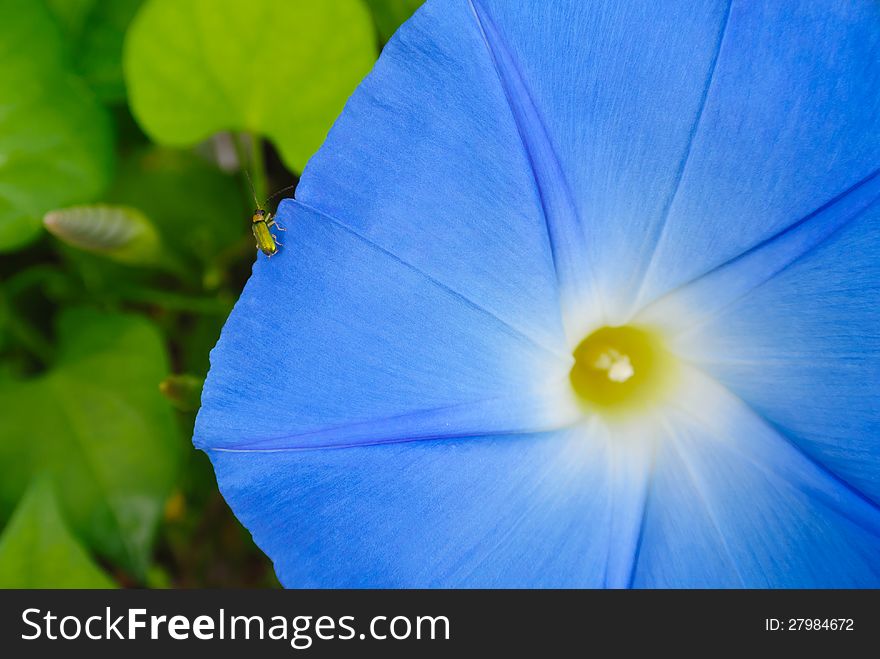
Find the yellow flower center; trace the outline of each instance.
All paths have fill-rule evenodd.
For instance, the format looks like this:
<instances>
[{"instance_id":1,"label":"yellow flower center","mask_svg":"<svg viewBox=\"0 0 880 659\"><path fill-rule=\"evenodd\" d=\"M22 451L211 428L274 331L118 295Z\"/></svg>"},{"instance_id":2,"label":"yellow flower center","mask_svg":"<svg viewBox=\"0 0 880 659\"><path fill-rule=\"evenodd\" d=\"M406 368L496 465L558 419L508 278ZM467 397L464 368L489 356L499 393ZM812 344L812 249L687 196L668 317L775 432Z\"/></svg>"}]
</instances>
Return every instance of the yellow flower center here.
<instances>
[{"instance_id":1,"label":"yellow flower center","mask_svg":"<svg viewBox=\"0 0 880 659\"><path fill-rule=\"evenodd\" d=\"M570 373L571 384L581 404L592 410L607 414L627 413L648 407L657 401L674 372L674 359L663 347L657 335L649 330L632 326L605 326L593 332L578 345L573 354L575 362Z\"/></svg>"}]
</instances>

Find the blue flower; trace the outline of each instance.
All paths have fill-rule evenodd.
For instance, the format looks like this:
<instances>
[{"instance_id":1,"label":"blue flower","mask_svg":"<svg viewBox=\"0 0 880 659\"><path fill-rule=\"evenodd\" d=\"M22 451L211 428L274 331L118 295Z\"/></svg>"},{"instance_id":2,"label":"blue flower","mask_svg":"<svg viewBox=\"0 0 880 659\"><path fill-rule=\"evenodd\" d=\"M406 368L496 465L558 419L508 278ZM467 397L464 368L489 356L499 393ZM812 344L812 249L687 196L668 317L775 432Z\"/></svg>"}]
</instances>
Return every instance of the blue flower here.
<instances>
[{"instance_id":1,"label":"blue flower","mask_svg":"<svg viewBox=\"0 0 880 659\"><path fill-rule=\"evenodd\" d=\"M875 2L510 2L503 0L430 1L394 37L303 174L295 197L279 208L286 248L270 260L261 256L213 354L194 441L209 454L227 500L289 586L880 587L880 122L880 6Z\"/></svg>"}]
</instances>

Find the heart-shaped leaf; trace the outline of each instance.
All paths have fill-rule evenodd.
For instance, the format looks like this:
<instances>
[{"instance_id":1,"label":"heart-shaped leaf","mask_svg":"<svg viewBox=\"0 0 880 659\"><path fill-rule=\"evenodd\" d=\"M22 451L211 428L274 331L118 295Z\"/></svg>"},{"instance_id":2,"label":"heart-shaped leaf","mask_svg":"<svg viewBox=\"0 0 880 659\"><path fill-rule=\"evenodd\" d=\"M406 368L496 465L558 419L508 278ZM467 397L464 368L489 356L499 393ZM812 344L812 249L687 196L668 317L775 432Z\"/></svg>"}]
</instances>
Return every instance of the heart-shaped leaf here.
<instances>
[{"instance_id":1,"label":"heart-shaped leaf","mask_svg":"<svg viewBox=\"0 0 880 659\"><path fill-rule=\"evenodd\" d=\"M157 330L141 317L76 310L61 315L59 329L60 353L54 368L42 376L24 381L0 380L0 516L9 513L36 473L50 476L64 513L77 535L98 552L121 563L141 576L145 572L156 525L176 476L181 442L171 409L160 393L157 385L168 373L167 357Z\"/></svg>"},{"instance_id":2,"label":"heart-shaped leaf","mask_svg":"<svg viewBox=\"0 0 880 659\"><path fill-rule=\"evenodd\" d=\"M133 113L147 133L158 143L186 147L222 130L246 131L270 138L278 148L286 165L300 172L310 156L319 146L350 93L372 66L376 53L375 37L369 14L360 0L335 0L331 3L300 0L148 0L135 17L125 41L124 71Z\"/></svg>"},{"instance_id":3,"label":"heart-shaped leaf","mask_svg":"<svg viewBox=\"0 0 880 659\"><path fill-rule=\"evenodd\" d=\"M29 488L16 509L14 514L0 536L0 588L114 588L114 583L93 561L78 540L71 534L64 521L48 480L37 479Z\"/></svg>"}]
</instances>

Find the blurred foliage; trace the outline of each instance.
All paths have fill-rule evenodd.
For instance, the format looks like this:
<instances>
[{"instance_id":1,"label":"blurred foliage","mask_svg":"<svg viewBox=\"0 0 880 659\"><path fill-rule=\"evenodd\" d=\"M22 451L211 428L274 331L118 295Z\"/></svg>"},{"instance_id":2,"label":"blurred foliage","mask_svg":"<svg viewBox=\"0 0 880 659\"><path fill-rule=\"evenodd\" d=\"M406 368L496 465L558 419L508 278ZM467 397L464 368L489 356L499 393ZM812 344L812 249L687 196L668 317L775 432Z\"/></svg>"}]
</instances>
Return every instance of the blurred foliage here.
<instances>
[{"instance_id":1,"label":"blurred foliage","mask_svg":"<svg viewBox=\"0 0 880 659\"><path fill-rule=\"evenodd\" d=\"M177 409L184 412L193 412L199 409L201 392L205 379L188 374L173 374L166 377L159 385L159 389L163 396Z\"/></svg>"},{"instance_id":2,"label":"blurred foliage","mask_svg":"<svg viewBox=\"0 0 880 659\"><path fill-rule=\"evenodd\" d=\"M0 0L0 345L0 587L196 587L277 585L270 564L232 515L218 492L209 460L189 443L211 348L250 271L256 253L248 219L254 203L291 184L322 140L352 90L373 64L382 44L419 3L407 0Z\"/></svg>"},{"instance_id":3,"label":"blurred foliage","mask_svg":"<svg viewBox=\"0 0 880 659\"><path fill-rule=\"evenodd\" d=\"M60 316L58 353L50 370L34 378L0 383L0 416L5 420L0 430L0 507L9 509L18 500L33 474L51 475L70 523L92 548L142 577L146 570L154 534L164 501L174 485L182 442L172 412L158 391L157 383L167 374L168 366L161 337L153 325L140 317L77 309L67 310Z\"/></svg>"},{"instance_id":4,"label":"blurred foliage","mask_svg":"<svg viewBox=\"0 0 880 659\"><path fill-rule=\"evenodd\" d=\"M78 248L100 254L117 261L134 265L161 265L165 260L166 256L154 225L136 208L98 204L67 208L47 213L44 218L45 227L57 237Z\"/></svg>"},{"instance_id":5,"label":"blurred foliage","mask_svg":"<svg viewBox=\"0 0 880 659\"><path fill-rule=\"evenodd\" d=\"M72 63L75 69L86 81L100 100L111 103L125 101L125 86L123 81L121 56L126 29L144 0L114 0L110 2L99 0L47 0L65 34Z\"/></svg>"},{"instance_id":6,"label":"blurred foliage","mask_svg":"<svg viewBox=\"0 0 880 659\"><path fill-rule=\"evenodd\" d=\"M190 152L150 147L136 150L122 159L115 181L106 196L108 201L139 208L152 220L168 253L209 270L217 256L241 241L243 230L241 218L247 215L251 205L243 194L244 188L235 178Z\"/></svg>"},{"instance_id":7,"label":"blurred foliage","mask_svg":"<svg viewBox=\"0 0 880 659\"><path fill-rule=\"evenodd\" d=\"M78 541L67 529L48 481L39 478L30 486L0 538L0 588L112 588L115 584L92 560Z\"/></svg>"},{"instance_id":8,"label":"blurred foliage","mask_svg":"<svg viewBox=\"0 0 880 659\"><path fill-rule=\"evenodd\" d=\"M24 245L37 236L42 213L62 205L89 200L102 192L110 177L112 168L112 141L109 117L82 80L73 74L60 31L53 17L41 0L0 0L0 114L0 252Z\"/></svg>"}]
</instances>

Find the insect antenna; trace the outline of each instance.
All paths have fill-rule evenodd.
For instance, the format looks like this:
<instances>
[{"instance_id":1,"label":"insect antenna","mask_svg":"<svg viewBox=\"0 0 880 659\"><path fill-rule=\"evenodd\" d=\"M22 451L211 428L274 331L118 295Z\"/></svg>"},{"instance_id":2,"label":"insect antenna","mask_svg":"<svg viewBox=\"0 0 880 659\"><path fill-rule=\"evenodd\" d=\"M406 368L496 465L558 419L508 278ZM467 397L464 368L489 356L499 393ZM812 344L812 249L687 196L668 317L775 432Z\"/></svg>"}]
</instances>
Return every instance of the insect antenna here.
<instances>
[{"instance_id":1,"label":"insect antenna","mask_svg":"<svg viewBox=\"0 0 880 659\"><path fill-rule=\"evenodd\" d=\"M256 196L255 189L247 168L242 168L246 176L252 195L255 205L257 209L263 210L263 205L259 201Z\"/></svg>"},{"instance_id":2,"label":"insect antenna","mask_svg":"<svg viewBox=\"0 0 880 659\"><path fill-rule=\"evenodd\" d=\"M284 192L292 189L296 187L296 184L292 184L281 189L272 194L266 201L267 203L279 195Z\"/></svg>"}]
</instances>

